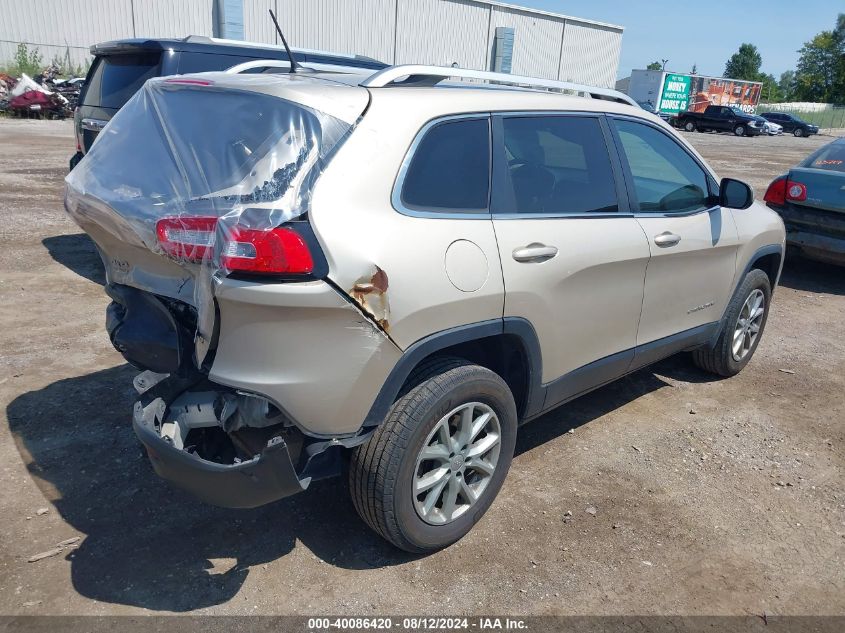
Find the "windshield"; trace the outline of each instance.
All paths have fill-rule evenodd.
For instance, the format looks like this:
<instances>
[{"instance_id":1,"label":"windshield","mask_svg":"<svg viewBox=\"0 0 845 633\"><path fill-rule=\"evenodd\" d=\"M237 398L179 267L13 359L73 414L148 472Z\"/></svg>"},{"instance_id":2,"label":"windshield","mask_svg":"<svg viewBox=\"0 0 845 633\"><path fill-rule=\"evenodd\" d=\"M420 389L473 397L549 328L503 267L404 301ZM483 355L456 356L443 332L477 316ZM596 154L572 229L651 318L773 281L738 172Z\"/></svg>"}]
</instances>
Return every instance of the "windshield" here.
<instances>
[{"instance_id":1,"label":"windshield","mask_svg":"<svg viewBox=\"0 0 845 633\"><path fill-rule=\"evenodd\" d=\"M731 111L738 115L743 116L747 116L747 113L743 112L740 108L734 107L730 107Z\"/></svg>"},{"instance_id":2,"label":"windshield","mask_svg":"<svg viewBox=\"0 0 845 633\"><path fill-rule=\"evenodd\" d=\"M88 84L83 95L82 104L87 106L119 109L139 90L146 80L157 76L161 53L155 52L101 56L97 59Z\"/></svg>"}]
</instances>

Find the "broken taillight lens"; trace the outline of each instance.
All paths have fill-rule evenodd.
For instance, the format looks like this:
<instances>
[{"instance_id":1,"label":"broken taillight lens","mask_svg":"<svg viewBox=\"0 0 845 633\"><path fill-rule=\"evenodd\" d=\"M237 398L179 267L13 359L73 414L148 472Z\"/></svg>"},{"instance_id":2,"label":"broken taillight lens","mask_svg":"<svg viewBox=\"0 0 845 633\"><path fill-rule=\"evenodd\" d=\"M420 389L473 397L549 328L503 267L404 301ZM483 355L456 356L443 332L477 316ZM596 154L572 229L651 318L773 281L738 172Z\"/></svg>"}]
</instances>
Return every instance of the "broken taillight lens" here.
<instances>
[{"instance_id":1,"label":"broken taillight lens","mask_svg":"<svg viewBox=\"0 0 845 633\"><path fill-rule=\"evenodd\" d=\"M177 259L195 262L202 261L205 256L210 254L214 244L217 218L213 217L171 217L158 220L156 227L158 241L162 248L168 255Z\"/></svg>"},{"instance_id":2,"label":"broken taillight lens","mask_svg":"<svg viewBox=\"0 0 845 633\"><path fill-rule=\"evenodd\" d=\"M314 271L314 263L312 254L304 238L292 228L256 229L236 225L223 227L219 250L219 264L225 271L267 274L307 274ZM173 217L160 219L156 226L158 241L164 251L170 256L183 261L200 262L207 256L211 257L215 244L215 236L217 232L217 217Z\"/></svg>"}]
</instances>

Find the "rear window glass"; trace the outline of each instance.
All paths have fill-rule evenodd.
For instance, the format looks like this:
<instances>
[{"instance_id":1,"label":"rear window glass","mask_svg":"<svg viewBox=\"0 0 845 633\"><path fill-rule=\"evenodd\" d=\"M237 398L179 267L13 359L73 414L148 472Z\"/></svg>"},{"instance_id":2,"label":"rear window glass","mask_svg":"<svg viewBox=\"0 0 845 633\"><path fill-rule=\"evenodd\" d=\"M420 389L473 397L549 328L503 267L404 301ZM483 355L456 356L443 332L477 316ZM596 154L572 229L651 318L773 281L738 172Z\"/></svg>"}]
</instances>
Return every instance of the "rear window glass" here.
<instances>
[{"instance_id":1,"label":"rear window glass","mask_svg":"<svg viewBox=\"0 0 845 633\"><path fill-rule=\"evenodd\" d=\"M145 81L157 75L160 59L160 53L148 53L112 55L99 57L83 97L83 105L115 109L121 108L141 87Z\"/></svg>"},{"instance_id":2,"label":"rear window glass","mask_svg":"<svg viewBox=\"0 0 845 633\"><path fill-rule=\"evenodd\" d=\"M845 143L834 142L823 148L818 152L807 159L802 165L803 167L833 171L845 172Z\"/></svg>"},{"instance_id":3,"label":"rear window glass","mask_svg":"<svg viewBox=\"0 0 845 633\"><path fill-rule=\"evenodd\" d=\"M487 118L451 121L438 124L427 132L415 151L403 183L401 198L404 205L413 209L462 212L485 211L488 207L490 159L490 132Z\"/></svg>"}]
</instances>

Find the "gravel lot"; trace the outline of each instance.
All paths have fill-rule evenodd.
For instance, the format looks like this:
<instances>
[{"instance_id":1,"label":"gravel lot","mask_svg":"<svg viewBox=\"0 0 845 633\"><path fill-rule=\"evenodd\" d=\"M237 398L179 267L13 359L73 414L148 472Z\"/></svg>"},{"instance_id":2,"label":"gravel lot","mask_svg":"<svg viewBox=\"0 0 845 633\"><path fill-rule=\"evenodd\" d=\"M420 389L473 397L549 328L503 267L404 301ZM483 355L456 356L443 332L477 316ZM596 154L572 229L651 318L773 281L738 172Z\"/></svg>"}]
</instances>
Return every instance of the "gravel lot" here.
<instances>
[{"instance_id":1,"label":"gravel lot","mask_svg":"<svg viewBox=\"0 0 845 633\"><path fill-rule=\"evenodd\" d=\"M498 501L469 537L445 551L421 559L398 553L371 533L357 517L340 480L318 483L305 494L253 511L228 511L203 505L160 481L152 472L130 429L133 371L110 346L103 326L105 305L101 268L91 243L65 215L61 205L62 181L73 146L70 122L0 120L0 465L0 614L132 614L158 612L233 614L515 613L528 614L845 614L845 276L843 270L798 259L788 261L763 341L752 363L736 378L719 381L694 369L684 357L673 358L575 401L521 430L516 458ZM828 139L754 138L692 133L688 137L721 174L747 179L761 197L768 182ZM33 563L27 559L39 553L54 553Z\"/></svg>"}]
</instances>

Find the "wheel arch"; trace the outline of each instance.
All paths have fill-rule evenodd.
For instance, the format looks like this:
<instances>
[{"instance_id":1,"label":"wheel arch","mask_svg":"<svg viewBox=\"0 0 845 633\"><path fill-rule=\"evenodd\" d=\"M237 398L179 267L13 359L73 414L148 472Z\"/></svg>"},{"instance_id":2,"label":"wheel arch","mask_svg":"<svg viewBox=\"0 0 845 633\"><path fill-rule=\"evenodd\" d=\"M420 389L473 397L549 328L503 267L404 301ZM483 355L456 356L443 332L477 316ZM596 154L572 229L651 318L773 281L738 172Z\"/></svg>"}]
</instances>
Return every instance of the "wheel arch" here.
<instances>
[{"instance_id":1,"label":"wheel arch","mask_svg":"<svg viewBox=\"0 0 845 633\"><path fill-rule=\"evenodd\" d=\"M372 427L380 425L384 420L391 406L401 394L402 389L416 368L433 358L451 356L459 357L488 368L498 374L508 385L514 395L519 419L527 418L542 409L543 392L541 383L542 365L540 346L535 330L527 320L515 317L507 317L465 325L432 334L416 342L408 347L385 381L370 409L363 426Z\"/></svg>"},{"instance_id":2,"label":"wheel arch","mask_svg":"<svg viewBox=\"0 0 845 633\"><path fill-rule=\"evenodd\" d=\"M784 246L777 244L770 244L758 248L748 260L744 268L738 276L730 296L733 297L749 272L754 269L759 269L766 273L770 281L771 291L773 295L781 274L784 258ZM725 324L730 304L730 299L719 322L719 327L709 343L711 347L716 344L717 339Z\"/></svg>"}]
</instances>

